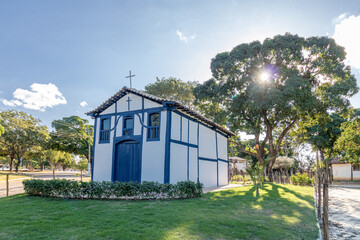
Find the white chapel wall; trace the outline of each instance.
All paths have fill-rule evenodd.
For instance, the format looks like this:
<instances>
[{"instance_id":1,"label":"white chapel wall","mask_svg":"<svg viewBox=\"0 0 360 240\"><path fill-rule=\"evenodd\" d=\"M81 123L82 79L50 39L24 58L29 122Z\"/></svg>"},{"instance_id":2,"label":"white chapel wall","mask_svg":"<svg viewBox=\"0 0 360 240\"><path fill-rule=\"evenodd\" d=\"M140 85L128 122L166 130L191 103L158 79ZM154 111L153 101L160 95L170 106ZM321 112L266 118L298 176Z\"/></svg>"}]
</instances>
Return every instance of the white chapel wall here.
<instances>
[{"instance_id":1,"label":"white chapel wall","mask_svg":"<svg viewBox=\"0 0 360 240\"><path fill-rule=\"evenodd\" d=\"M179 181L186 181L187 179L187 146L186 146L179 144L174 143L170 143L170 183L174 184L175 183Z\"/></svg>"},{"instance_id":2,"label":"white chapel wall","mask_svg":"<svg viewBox=\"0 0 360 240\"><path fill-rule=\"evenodd\" d=\"M216 162L201 160L199 160L199 181L204 184L204 187L208 187L217 186L217 164Z\"/></svg>"},{"instance_id":3,"label":"white chapel wall","mask_svg":"<svg viewBox=\"0 0 360 240\"><path fill-rule=\"evenodd\" d=\"M215 131L200 124L199 127L199 157L201 157L213 159L217 159L216 152L216 146Z\"/></svg>"},{"instance_id":4,"label":"white chapel wall","mask_svg":"<svg viewBox=\"0 0 360 240\"><path fill-rule=\"evenodd\" d=\"M180 128L181 116L178 114L174 112L172 112L171 115L171 139L180 141Z\"/></svg>"},{"instance_id":5,"label":"white chapel wall","mask_svg":"<svg viewBox=\"0 0 360 240\"><path fill-rule=\"evenodd\" d=\"M351 180L351 164L332 164L333 176L334 180Z\"/></svg>"},{"instance_id":6,"label":"white chapel wall","mask_svg":"<svg viewBox=\"0 0 360 240\"><path fill-rule=\"evenodd\" d=\"M160 141L147 141L147 131L148 130L144 129L143 138L142 161L142 168L141 181L154 181L162 183L164 182L164 172L165 150L166 128L167 111L162 111L160 114L161 121L160 128ZM147 123L148 113L145 113L144 122Z\"/></svg>"},{"instance_id":7,"label":"white chapel wall","mask_svg":"<svg viewBox=\"0 0 360 240\"><path fill-rule=\"evenodd\" d=\"M228 163L227 163L220 161L219 160L218 165L219 171L218 169L219 177L219 186L226 185L228 184Z\"/></svg>"},{"instance_id":8,"label":"white chapel wall","mask_svg":"<svg viewBox=\"0 0 360 240\"><path fill-rule=\"evenodd\" d=\"M189 147L189 180L195 182L197 182L198 168L197 163L198 159L197 152L197 148Z\"/></svg>"},{"instance_id":9,"label":"white chapel wall","mask_svg":"<svg viewBox=\"0 0 360 240\"><path fill-rule=\"evenodd\" d=\"M100 118L96 118L97 122L96 136L95 143L94 165L93 180L96 181L111 181L112 171L112 153L113 153L112 149L113 143L114 131L110 131L110 143L106 143L102 144L99 143L100 131ZM111 117L111 128L114 127L114 117L115 116Z\"/></svg>"}]
</instances>

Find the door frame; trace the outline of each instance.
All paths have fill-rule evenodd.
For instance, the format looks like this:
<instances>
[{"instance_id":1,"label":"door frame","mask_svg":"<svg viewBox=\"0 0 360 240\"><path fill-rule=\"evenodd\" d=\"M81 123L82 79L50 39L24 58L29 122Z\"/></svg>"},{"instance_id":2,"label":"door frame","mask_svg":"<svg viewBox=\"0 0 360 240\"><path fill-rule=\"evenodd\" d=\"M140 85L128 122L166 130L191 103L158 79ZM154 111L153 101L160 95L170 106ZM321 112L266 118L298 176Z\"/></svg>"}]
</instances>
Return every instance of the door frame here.
<instances>
[{"instance_id":1,"label":"door frame","mask_svg":"<svg viewBox=\"0 0 360 240\"><path fill-rule=\"evenodd\" d=\"M116 155L115 153L117 144L121 144L123 142L130 141L134 141L140 144L140 170L139 168L140 174L140 183L142 180L142 160L143 136L141 135L130 135L132 136L127 136L115 137L113 143L112 162L111 181L114 182L115 182L115 169Z\"/></svg>"}]
</instances>

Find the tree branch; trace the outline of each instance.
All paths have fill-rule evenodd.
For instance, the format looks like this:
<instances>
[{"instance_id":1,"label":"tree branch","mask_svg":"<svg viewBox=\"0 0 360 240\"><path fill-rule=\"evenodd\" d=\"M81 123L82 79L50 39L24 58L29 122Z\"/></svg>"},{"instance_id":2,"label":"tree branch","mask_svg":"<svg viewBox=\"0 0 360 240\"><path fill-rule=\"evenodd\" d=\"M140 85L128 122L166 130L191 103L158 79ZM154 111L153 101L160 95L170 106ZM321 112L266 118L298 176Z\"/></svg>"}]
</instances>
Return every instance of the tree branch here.
<instances>
[{"instance_id":1,"label":"tree branch","mask_svg":"<svg viewBox=\"0 0 360 240\"><path fill-rule=\"evenodd\" d=\"M284 130L280 135L276 144L276 153L278 153L280 149L281 143L283 139L290 129L294 127L294 126L297 122L299 118L297 117L295 117L295 118Z\"/></svg>"},{"instance_id":2,"label":"tree branch","mask_svg":"<svg viewBox=\"0 0 360 240\"><path fill-rule=\"evenodd\" d=\"M238 143L232 140L229 140L229 142L236 144L243 152L253 156L257 158L258 158L257 154L254 153L245 149L245 147Z\"/></svg>"}]
</instances>

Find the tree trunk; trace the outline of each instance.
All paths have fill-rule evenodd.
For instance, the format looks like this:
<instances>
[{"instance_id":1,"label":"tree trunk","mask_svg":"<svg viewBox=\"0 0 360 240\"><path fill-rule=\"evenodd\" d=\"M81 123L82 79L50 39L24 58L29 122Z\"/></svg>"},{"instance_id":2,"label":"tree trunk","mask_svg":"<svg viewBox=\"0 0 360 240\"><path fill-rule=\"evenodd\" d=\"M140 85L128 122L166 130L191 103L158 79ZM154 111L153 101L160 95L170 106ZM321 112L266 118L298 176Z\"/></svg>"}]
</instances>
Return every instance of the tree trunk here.
<instances>
[{"instance_id":1,"label":"tree trunk","mask_svg":"<svg viewBox=\"0 0 360 240\"><path fill-rule=\"evenodd\" d=\"M11 173L13 169L13 164L14 158L12 157L10 157L9 169Z\"/></svg>"},{"instance_id":2,"label":"tree trunk","mask_svg":"<svg viewBox=\"0 0 360 240\"><path fill-rule=\"evenodd\" d=\"M16 159L18 160L15 167L15 171L18 172L21 161L21 158L19 157Z\"/></svg>"},{"instance_id":3,"label":"tree trunk","mask_svg":"<svg viewBox=\"0 0 360 240\"><path fill-rule=\"evenodd\" d=\"M41 165L41 171L44 171L44 162L42 162Z\"/></svg>"},{"instance_id":4,"label":"tree trunk","mask_svg":"<svg viewBox=\"0 0 360 240\"><path fill-rule=\"evenodd\" d=\"M83 170L81 170L81 183L83 180Z\"/></svg>"},{"instance_id":5,"label":"tree trunk","mask_svg":"<svg viewBox=\"0 0 360 240\"><path fill-rule=\"evenodd\" d=\"M55 180L55 168L53 168L53 180Z\"/></svg>"},{"instance_id":6,"label":"tree trunk","mask_svg":"<svg viewBox=\"0 0 360 240\"><path fill-rule=\"evenodd\" d=\"M324 240L328 240L329 238L329 231L328 212L328 184L329 176L328 178L329 166L328 161L324 159L324 155L322 151L320 151L321 156L322 160L325 164L324 174L323 193L323 238Z\"/></svg>"},{"instance_id":7,"label":"tree trunk","mask_svg":"<svg viewBox=\"0 0 360 240\"><path fill-rule=\"evenodd\" d=\"M319 165L318 152L318 150L316 155L317 167L317 180L318 178L317 182L318 186L317 185L318 195L317 208L318 218L321 218L321 170Z\"/></svg>"}]
</instances>

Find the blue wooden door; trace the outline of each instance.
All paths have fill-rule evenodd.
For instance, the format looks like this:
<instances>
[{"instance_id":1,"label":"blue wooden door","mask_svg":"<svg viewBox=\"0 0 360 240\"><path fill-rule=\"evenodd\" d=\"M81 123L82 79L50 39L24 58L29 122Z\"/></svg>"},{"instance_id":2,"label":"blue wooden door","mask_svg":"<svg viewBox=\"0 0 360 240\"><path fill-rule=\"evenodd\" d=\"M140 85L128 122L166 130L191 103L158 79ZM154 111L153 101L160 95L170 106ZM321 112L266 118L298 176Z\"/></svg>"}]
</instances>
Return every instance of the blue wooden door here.
<instances>
[{"instance_id":1,"label":"blue wooden door","mask_svg":"<svg viewBox=\"0 0 360 240\"><path fill-rule=\"evenodd\" d=\"M124 182L135 181L140 181L141 167L141 151L140 144L135 141L126 141L120 143L116 145L115 162L114 181Z\"/></svg>"}]
</instances>

